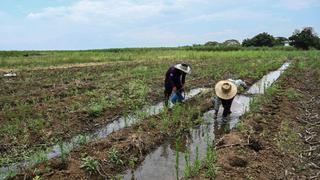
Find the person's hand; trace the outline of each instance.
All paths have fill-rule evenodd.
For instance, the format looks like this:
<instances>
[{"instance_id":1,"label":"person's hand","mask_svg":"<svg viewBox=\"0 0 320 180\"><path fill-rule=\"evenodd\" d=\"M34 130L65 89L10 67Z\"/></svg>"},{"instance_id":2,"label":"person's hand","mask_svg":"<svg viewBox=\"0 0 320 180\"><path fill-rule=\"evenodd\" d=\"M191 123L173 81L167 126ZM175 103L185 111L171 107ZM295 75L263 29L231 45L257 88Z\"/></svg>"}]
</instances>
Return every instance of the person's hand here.
<instances>
[{"instance_id":1,"label":"person's hand","mask_svg":"<svg viewBox=\"0 0 320 180\"><path fill-rule=\"evenodd\" d=\"M172 90L174 92L178 91L176 90L178 89L174 86Z\"/></svg>"}]
</instances>

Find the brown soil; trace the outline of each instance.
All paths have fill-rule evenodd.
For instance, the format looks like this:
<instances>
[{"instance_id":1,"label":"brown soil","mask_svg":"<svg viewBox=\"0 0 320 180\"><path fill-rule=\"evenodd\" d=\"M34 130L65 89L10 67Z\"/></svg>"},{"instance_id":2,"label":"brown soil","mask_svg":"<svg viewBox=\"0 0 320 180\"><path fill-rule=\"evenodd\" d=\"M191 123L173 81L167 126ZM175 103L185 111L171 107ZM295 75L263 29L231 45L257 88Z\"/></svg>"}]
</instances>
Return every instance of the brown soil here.
<instances>
[{"instance_id":1,"label":"brown soil","mask_svg":"<svg viewBox=\"0 0 320 180\"><path fill-rule=\"evenodd\" d=\"M320 179L320 123L320 105L319 74L316 70L304 71L298 69L294 69L290 72L296 72L293 76L289 75L282 78L280 82L281 90L274 95L271 102L264 104L258 113L249 115L242 119L248 132L241 132L234 130L229 134L223 136L217 143L217 151L218 157L217 166L220 167L216 179ZM303 95L297 99L289 99L286 93L291 87ZM194 179L205 179L203 170L200 175Z\"/></svg>"}]
</instances>

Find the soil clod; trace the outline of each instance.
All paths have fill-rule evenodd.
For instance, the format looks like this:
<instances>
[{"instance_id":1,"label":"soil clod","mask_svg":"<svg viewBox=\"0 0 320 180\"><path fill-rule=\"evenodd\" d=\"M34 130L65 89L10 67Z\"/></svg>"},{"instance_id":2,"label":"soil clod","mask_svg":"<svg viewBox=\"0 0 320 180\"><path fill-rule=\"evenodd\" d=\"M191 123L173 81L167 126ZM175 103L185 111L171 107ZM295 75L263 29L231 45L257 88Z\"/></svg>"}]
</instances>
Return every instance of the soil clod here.
<instances>
[{"instance_id":1,"label":"soil clod","mask_svg":"<svg viewBox=\"0 0 320 180\"><path fill-rule=\"evenodd\" d=\"M234 156L236 157L231 157L229 160L229 164L234 167L246 167L248 163L247 161L240 157Z\"/></svg>"},{"instance_id":2,"label":"soil clod","mask_svg":"<svg viewBox=\"0 0 320 180\"><path fill-rule=\"evenodd\" d=\"M249 141L249 145L248 146L255 151L258 152L261 150L263 150L263 148L262 144L258 141L254 139L250 139Z\"/></svg>"}]
</instances>

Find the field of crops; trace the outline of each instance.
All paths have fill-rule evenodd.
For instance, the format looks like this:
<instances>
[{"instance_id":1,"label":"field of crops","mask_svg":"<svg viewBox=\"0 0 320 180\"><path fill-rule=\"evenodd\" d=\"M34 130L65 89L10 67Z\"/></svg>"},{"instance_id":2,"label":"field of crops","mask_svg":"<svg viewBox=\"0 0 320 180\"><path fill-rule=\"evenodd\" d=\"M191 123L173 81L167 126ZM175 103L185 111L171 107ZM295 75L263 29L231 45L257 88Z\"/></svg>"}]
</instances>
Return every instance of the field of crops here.
<instances>
[{"instance_id":1,"label":"field of crops","mask_svg":"<svg viewBox=\"0 0 320 180\"><path fill-rule=\"evenodd\" d=\"M152 149L173 137L184 136L186 130L191 127L202 122L198 115L202 113L201 106L207 106L207 100L213 94L207 94L191 100L169 112L165 111L156 116L144 117L142 122L114 133L104 139L86 144L85 139L82 147L70 153L62 153L62 158L57 158L53 161L46 161L47 157L43 154L53 145L58 144L77 136L83 136L114 120L115 118L135 112L148 105L152 105L163 100L163 88L164 74L170 65L183 62L190 64L192 68L192 74L187 76L186 83L186 90L201 87L212 88L215 82L222 79L232 78L245 80L250 86L270 71L277 69L286 61L320 62L320 51L299 51L267 50L213 51L178 49L148 49L101 50L85 51L50 51L0 52L0 109L0 167L25 160L35 161L48 168L37 167L41 172L32 172L30 176L43 176L53 179L71 177L102 179L106 177L114 177L127 169L136 167ZM16 72L16 77L3 77L3 73ZM69 169L71 174L61 173L62 169ZM62 168L58 171L55 165ZM10 175L16 175L13 171Z\"/></svg>"}]
</instances>

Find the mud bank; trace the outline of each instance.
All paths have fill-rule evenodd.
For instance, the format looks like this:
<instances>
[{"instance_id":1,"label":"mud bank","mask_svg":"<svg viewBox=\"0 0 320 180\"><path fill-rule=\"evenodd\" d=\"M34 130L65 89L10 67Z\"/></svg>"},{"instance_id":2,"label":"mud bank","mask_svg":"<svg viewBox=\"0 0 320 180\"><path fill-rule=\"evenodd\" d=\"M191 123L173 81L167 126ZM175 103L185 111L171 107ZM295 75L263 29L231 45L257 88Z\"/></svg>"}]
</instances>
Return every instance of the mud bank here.
<instances>
[{"instance_id":1,"label":"mud bank","mask_svg":"<svg viewBox=\"0 0 320 180\"><path fill-rule=\"evenodd\" d=\"M317 85L320 81L319 76L319 69L307 68L299 68L299 64L306 62L297 61L286 75L277 84L276 89L271 95L264 99L262 105L257 112L248 114L243 120L245 126L240 130L233 130L228 134L223 136L218 143L217 149L218 159L217 165L219 169L216 179L320 179L320 163L319 159L320 147L319 148L320 136L319 116L320 110L320 91ZM204 170L194 179L205 179Z\"/></svg>"}]
</instances>

